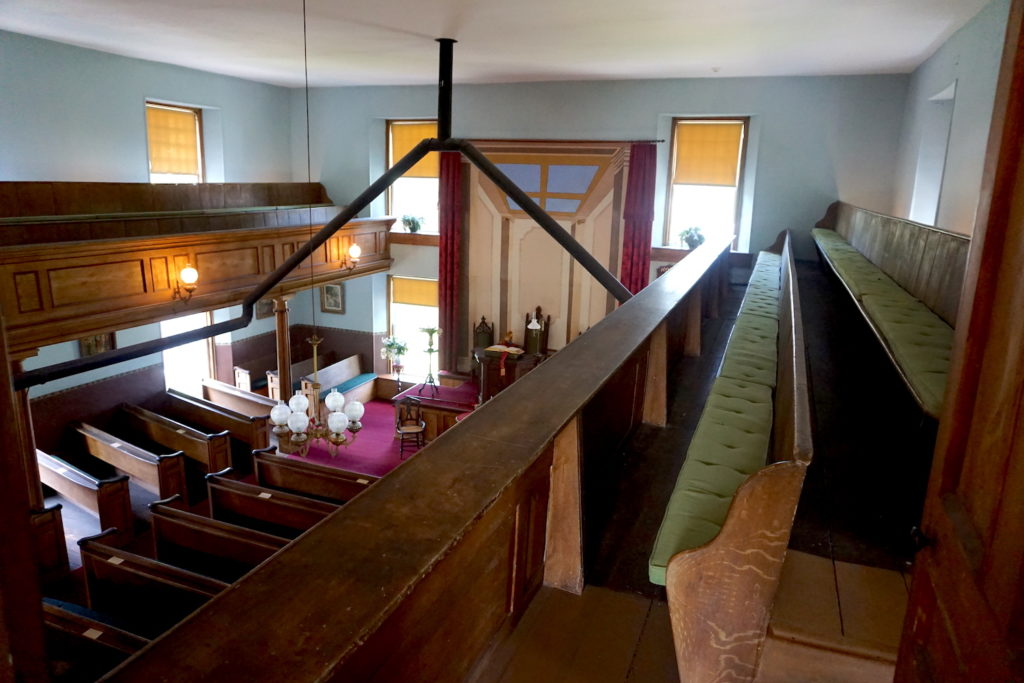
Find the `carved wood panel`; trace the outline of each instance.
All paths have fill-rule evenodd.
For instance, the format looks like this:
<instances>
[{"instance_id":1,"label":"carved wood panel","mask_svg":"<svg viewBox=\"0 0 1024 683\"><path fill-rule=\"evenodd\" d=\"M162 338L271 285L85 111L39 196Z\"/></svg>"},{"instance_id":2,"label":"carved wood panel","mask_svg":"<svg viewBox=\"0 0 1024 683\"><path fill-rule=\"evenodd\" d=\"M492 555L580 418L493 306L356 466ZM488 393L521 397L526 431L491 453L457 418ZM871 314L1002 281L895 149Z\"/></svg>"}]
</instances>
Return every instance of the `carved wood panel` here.
<instances>
[{"instance_id":1,"label":"carved wood panel","mask_svg":"<svg viewBox=\"0 0 1024 683\"><path fill-rule=\"evenodd\" d=\"M0 248L0 304L8 324L10 348L15 356L25 357L41 346L157 321L190 312L197 312L240 303L252 288L306 242L310 234L309 225L290 228L274 228L72 243ZM324 247L289 275L274 292L284 294L314 285L386 270L391 264L387 234L393 219L357 219L344 226L331 241L339 245L333 249ZM171 298L179 270L191 262L201 274L194 298L186 304ZM351 271L340 269L350 241L354 240L363 248L358 267Z\"/></svg>"}]
</instances>

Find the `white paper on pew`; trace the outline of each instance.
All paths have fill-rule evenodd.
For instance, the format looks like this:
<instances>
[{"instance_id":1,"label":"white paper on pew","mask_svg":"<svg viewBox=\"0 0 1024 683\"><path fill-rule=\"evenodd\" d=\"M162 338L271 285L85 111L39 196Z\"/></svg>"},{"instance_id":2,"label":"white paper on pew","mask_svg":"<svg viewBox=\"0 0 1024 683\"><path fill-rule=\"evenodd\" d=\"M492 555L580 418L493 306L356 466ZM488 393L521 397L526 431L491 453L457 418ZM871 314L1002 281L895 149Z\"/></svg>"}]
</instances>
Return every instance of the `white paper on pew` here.
<instances>
[{"instance_id":1,"label":"white paper on pew","mask_svg":"<svg viewBox=\"0 0 1024 683\"><path fill-rule=\"evenodd\" d=\"M258 498L268 499L272 497L272 494L267 492L262 492L258 494Z\"/></svg>"},{"instance_id":2,"label":"white paper on pew","mask_svg":"<svg viewBox=\"0 0 1024 683\"><path fill-rule=\"evenodd\" d=\"M122 445L121 444L120 442L115 442L109 445L113 448L118 448Z\"/></svg>"},{"instance_id":3,"label":"white paper on pew","mask_svg":"<svg viewBox=\"0 0 1024 683\"><path fill-rule=\"evenodd\" d=\"M103 635L103 631L91 628L87 630L81 635L87 638L95 640Z\"/></svg>"},{"instance_id":4,"label":"white paper on pew","mask_svg":"<svg viewBox=\"0 0 1024 683\"><path fill-rule=\"evenodd\" d=\"M186 432L186 430L182 428L180 428L175 431L179 434L185 434Z\"/></svg>"},{"instance_id":5,"label":"white paper on pew","mask_svg":"<svg viewBox=\"0 0 1024 683\"><path fill-rule=\"evenodd\" d=\"M118 565L124 562L124 559L119 557L113 556L107 559L108 562L115 565Z\"/></svg>"},{"instance_id":6,"label":"white paper on pew","mask_svg":"<svg viewBox=\"0 0 1024 683\"><path fill-rule=\"evenodd\" d=\"M57 469L58 474L62 475L68 472L68 468L61 467Z\"/></svg>"},{"instance_id":7,"label":"white paper on pew","mask_svg":"<svg viewBox=\"0 0 1024 683\"><path fill-rule=\"evenodd\" d=\"M369 482L368 480L364 479L357 479L356 482L360 484L368 484Z\"/></svg>"}]
</instances>

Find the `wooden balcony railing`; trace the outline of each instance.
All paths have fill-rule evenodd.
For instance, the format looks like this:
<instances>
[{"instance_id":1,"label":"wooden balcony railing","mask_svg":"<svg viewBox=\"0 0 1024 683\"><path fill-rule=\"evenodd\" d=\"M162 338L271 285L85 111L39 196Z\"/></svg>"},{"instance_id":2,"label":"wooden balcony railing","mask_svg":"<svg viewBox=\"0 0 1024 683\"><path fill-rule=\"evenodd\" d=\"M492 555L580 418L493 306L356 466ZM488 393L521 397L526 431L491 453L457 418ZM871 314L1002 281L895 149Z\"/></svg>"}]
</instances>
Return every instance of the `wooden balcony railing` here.
<instances>
[{"instance_id":1,"label":"wooden balcony railing","mask_svg":"<svg viewBox=\"0 0 1024 683\"><path fill-rule=\"evenodd\" d=\"M675 358L699 348L700 317L704 302L712 312L724 286L729 242L707 242L653 284L358 497L340 509L109 675L111 681L263 680L461 680L497 636L512 628L542 583L579 593L584 585L587 533L603 475L615 464L621 445L639 423L666 424L666 371Z\"/></svg>"}]
</instances>

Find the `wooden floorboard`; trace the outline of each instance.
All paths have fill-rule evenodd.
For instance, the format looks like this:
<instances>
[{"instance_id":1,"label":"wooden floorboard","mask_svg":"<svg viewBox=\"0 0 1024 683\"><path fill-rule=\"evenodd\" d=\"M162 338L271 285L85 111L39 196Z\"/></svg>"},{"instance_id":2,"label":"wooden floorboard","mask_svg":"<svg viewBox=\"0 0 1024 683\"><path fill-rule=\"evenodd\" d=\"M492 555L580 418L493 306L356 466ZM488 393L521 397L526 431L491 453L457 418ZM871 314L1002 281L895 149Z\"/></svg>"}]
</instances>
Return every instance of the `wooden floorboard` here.
<instances>
[{"instance_id":1,"label":"wooden floorboard","mask_svg":"<svg viewBox=\"0 0 1024 683\"><path fill-rule=\"evenodd\" d=\"M659 681L675 683L678 679L668 606L665 602L651 601L650 608L626 679L627 683L643 683Z\"/></svg>"}]
</instances>

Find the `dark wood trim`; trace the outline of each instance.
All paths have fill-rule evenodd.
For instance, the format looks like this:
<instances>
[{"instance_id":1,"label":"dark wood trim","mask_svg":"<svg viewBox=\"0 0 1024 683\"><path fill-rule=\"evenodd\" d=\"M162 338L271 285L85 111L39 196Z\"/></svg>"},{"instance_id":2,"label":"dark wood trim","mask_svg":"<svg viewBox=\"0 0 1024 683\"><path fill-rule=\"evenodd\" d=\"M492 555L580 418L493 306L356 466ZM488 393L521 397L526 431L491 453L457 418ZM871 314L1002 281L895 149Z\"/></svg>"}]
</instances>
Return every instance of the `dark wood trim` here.
<instances>
[{"instance_id":1,"label":"dark wood trim","mask_svg":"<svg viewBox=\"0 0 1024 683\"><path fill-rule=\"evenodd\" d=\"M679 262L693 250L673 247L651 247L651 261L661 261L675 263Z\"/></svg>"},{"instance_id":2,"label":"dark wood trim","mask_svg":"<svg viewBox=\"0 0 1024 683\"><path fill-rule=\"evenodd\" d=\"M392 231L388 234L388 238L391 244L398 244L420 246L439 247L439 234L433 233L413 233Z\"/></svg>"}]
</instances>

